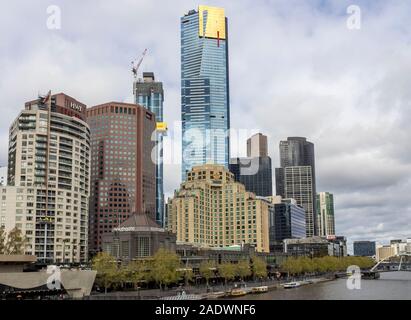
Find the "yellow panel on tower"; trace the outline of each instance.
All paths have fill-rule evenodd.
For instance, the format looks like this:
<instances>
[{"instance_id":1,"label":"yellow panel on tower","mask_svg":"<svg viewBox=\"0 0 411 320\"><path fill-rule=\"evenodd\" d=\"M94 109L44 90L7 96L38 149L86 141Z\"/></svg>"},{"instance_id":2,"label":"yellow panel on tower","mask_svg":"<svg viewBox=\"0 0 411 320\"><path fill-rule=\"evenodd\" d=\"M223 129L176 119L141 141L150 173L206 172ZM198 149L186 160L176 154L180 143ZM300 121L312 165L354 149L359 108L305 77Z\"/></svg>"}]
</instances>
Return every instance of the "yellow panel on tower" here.
<instances>
[{"instance_id":1,"label":"yellow panel on tower","mask_svg":"<svg viewBox=\"0 0 411 320\"><path fill-rule=\"evenodd\" d=\"M204 5L200 5L198 10L199 18L199 36L204 37L218 39L226 39L225 9L223 8L206 6Z\"/></svg>"}]
</instances>

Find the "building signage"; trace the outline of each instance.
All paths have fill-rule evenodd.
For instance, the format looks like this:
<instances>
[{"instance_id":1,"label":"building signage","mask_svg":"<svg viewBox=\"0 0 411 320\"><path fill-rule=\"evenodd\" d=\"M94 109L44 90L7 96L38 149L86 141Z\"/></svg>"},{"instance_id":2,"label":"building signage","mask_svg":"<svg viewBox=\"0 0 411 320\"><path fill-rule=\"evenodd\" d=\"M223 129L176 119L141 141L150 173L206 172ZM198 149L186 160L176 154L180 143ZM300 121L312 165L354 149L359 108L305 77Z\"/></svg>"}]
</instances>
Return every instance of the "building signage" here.
<instances>
[{"instance_id":1,"label":"building signage","mask_svg":"<svg viewBox=\"0 0 411 320\"><path fill-rule=\"evenodd\" d=\"M74 110L77 111L82 112L83 110L83 106L75 102L71 101L69 103L69 107Z\"/></svg>"}]
</instances>

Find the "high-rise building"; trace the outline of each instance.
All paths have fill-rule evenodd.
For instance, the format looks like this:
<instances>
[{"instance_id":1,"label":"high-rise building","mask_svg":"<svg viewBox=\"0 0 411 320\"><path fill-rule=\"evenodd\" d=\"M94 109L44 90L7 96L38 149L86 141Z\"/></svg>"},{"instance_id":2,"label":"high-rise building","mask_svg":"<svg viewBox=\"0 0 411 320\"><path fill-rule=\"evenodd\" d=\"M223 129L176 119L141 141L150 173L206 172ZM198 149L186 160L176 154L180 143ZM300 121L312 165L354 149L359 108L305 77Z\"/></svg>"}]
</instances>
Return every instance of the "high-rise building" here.
<instances>
[{"instance_id":1,"label":"high-rise building","mask_svg":"<svg viewBox=\"0 0 411 320\"><path fill-rule=\"evenodd\" d=\"M284 239L288 239L303 238L306 236L305 217L305 211L302 207L298 206L296 200L292 199L283 199L280 197L273 197L272 203L274 210L270 214L270 243L273 242L283 241Z\"/></svg>"},{"instance_id":2,"label":"high-rise building","mask_svg":"<svg viewBox=\"0 0 411 320\"><path fill-rule=\"evenodd\" d=\"M316 206L317 210L317 214L318 224L317 222L318 230L318 235L324 237L335 236L335 226L334 203L334 198L332 193L326 192L321 192L317 194L317 204Z\"/></svg>"},{"instance_id":3,"label":"high-rise building","mask_svg":"<svg viewBox=\"0 0 411 320\"><path fill-rule=\"evenodd\" d=\"M0 186L6 186L7 184L7 167L0 167Z\"/></svg>"},{"instance_id":4,"label":"high-rise building","mask_svg":"<svg viewBox=\"0 0 411 320\"><path fill-rule=\"evenodd\" d=\"M247 140L247 158L234 158L230 160L229 169L234 174L236 181L244 184L247 191L254 192L257 196L268 197L273 195L272 188L272 168L271 159L268 155L267 141L267 137L260 133L253 136Z\"/></svg>"},{"instance_id":5,"label":"high-rise building","mask_svg":"<svg viewBox=\"0 0 411 320\"><path fill-rule=\"evenodd\" d=\"M353 245L354 255L357 256L367 256L371 257L375 255L376 253L376 242L374 241L354 241Z\"/></svg>"},{"instance_id":6,"label":"high-rise building","mask_svg":"<svg viewBox=\"0 0 411 320\"><path fill-rule=\"evenodd\" d=\"M156 191L155 164L151 156L155 143L151 138L156 126L155 114L139 105L113 102L91 107L87 113L87 118L91 131L91 186L90 209L90 254L92 255L101 250L101 238L104 233L111 232L113 228L117 227L134 213L144 213L150 215L152 219L156 219Z\"/></svg>"},{"instance_id":7,"label":"high-rise building","mask_svg":"<svg viewBox=\"0 0 411 320\"><path fill-rule=\"evenodd\" d=\"M313 175L311 166L292 166L294 167L276 168L276 180L282 179L283 189L280 193L277 188L277 194L285 198L291 198L296 200L298 205L304 208L306 215L306 236L311 237L314 233L314 224L315 220L314 209L315 202L313 202L313 195L315 192L313 189Z\"/></svg>"},{"instance_id":8,"label":"high-rise building","mask_svg":"<svg viewBox=\"0 0 411 320\"><path fill-rule=\"evenodd\" d=\"M247 157L267 157L268 155L268 147L267 136L264 135L260 133L254 135L247 140Z\"/></svg>"},{"instance_id":9,"label":"high-rise building","mask_svg":"<svg viewBox=\"0 0 411 320\"><path fill-rule=\"evenodd\" d=\"M182 145L182 180L186 180L186 173L194 166L208 163L221 164L228 167L229 159L229 140L228 131L230 127L229 90L228 45L227 19L223 8L199 5L198 11L192 10L181 18L181 87Z\"/></svg>"},{"instance_id":10,"label":"high-rise building","mask_svg":"<svg viewBox=\"0 0 411 320\"><path fill-rule=\"evenodd\" d=\"M316 190L315 163L314 144L301 137L290 137L285 141L281 141L279 146L280 150L280 168L276 168L276 194L286 198L293 198L297 200L297 204L303 207L306 211L306 236L310 237L318 234L317 228L316 209Z\"/></svg>"},{"instance_id":11,"label":"high-rise building","mask_svg":"<svg viewBox=\"0 0 411 320\"><path fill-rule=\"evenodd\" d=\"M143 80L134 81L134 91L135 103L140 105L146 108L155 114L157 123L156 140L157 149L156 170L156 220L162 227L164 223L164 195L163 162L163 137L166 133L164 120L163 117L163 110L164 94L162 82L155 81L154 73L150 72L143 72Z\"/></svg>"},{"instance_id":12,"label":"high-rise building","mask_svg":"<svg viewBox=\"0 0 411 320\"><path fill-rule=\"evenodd\" d=\"M258 252L269 252L269 233L268 206L267 202L257 198L254 194L246 191L244 185L235 181L233 175L222 165L210 165L194 166L187 176L187 181L182 183L180 189L176 191L173 198L169 199L167 206L167 226L170 231L176 234L178 242L189 243L201 246L218 247L225 247L234 245L253 244Z\"/></svg>"},{"instance_id":13,"label":"high-rise building","mask_svg":"<svg viewBox=\"0 0 411 320\"><path fill-rule=\"evenodd\" d=\"M87 262L88 232L88 219L90 148L90 131L86 121L86 105L60 92L60 94L50 95L26 103L24 109L10 127L9 136L8 180L9 186L0 188L2 203L0 222L8 232L15 227L19 228L27 238L26 253L37 256L37 261L41 263L68 262Z\"/></svg>"}]
</instances>

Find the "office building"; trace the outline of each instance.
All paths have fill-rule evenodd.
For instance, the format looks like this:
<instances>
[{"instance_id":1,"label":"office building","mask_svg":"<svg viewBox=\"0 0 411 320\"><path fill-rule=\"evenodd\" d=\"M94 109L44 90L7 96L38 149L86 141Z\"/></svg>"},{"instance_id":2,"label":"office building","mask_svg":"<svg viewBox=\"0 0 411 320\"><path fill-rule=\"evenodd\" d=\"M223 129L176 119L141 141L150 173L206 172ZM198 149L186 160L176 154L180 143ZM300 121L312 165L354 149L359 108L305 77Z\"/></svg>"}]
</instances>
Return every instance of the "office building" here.
<instances>
[{"instance_id":1,"label":"office building","mask_svg":"<svg viewBox=\"0 0 411 320\"><path fill-rule=\"evenodd\" d=\"M376 242L374 241L354 241L353 246L354 255L357 256L367 256L371 257L375 255L376 253Z\"/></svg>"},{"instance_id":2,"label":"office building","mask_svg":"<svg viewBox=\"0 0 411 320\"><path fill-rule=\"evenodd\" d=\"M199 5L198 10L191 10L181 18L181 106L182 128L182 181L186 181L186 173L191 170L193 165L200 165L209 163L220 164L228 167L229 159L229 140L228 131L230 127L229 88L228 42L227 19L223 8Z\"/></svg>"},{"instance_id":3,"label":"office building","mask_svg":"<svg viewBox=\"0 0 411 320\"><path fill-rule=\"evenodd\" d=\"M395 256L400 255L404 256L405 255L411 255L411 240L409 239L405 240L405 241L401 239L396 239L394 240L390 240L390 244L389 245L385 245L377 244L376 247L376 260L379 261Z\"/></svg>"},{"instance_id":4,"label":"office building","mask_svg":"<svg viewBox=\"0 0 411 320\"><path fill-rule=\"evenodd\" d=\"M247 140L247 157L267 157L268 155L268 145L267 136L264 135L260 133L254 135Z\"/></svg>"},{"instance_id":5,"label":"office building","mask_svg":"<svg viewBox=\"0 0 411 320\"><path fill-rule=\"evenodd\" d=\"M237 181L245 185L247 191L254 192L257 196L268 197L273 195L272 188L272 169L271 158L268 156L267 137L260 133L253 136L247 140L247 158L234 158L230 160L229 169L234 174L236 181Z\"/></svg>"},{"instance_id":6,"label":"office building","mask_svg":"<svg viewBox=\"0 0 411 320\"><path fill-rule=\"evenodd\" d=\"M6 186L7 184L7 167L0 167L0 186Z\"/></svg>"},{"instance_id":7,"label":"office building","mask_svg":"<svg viewBox=\"0 0 411 320\"><path fill-rule=\"evenodd\" d=\"M304 238L306 229L305 224L305 211L302 207L298 206L296 200L292 199L283 199L280 197L273 197L272 203L273 209L270 213L270 243L281 242L285 239L293 239Z\"/></svg>"},{"instance_id":8,"label":"office building","mask_svg":"<svg viewBox=\"0 0 411 320\"><path fill-rule=\"evenodd\" d=\"M328 240L318 236L313 237L298 239L284 239L284 250L287 255L298 257L301 256L305 256L311 258L328 256L343 257L347 255L346 242L346 237L340 237L337 239L332 240Z\"/></svg>"},{"instance_id":9,"label":"office building","mask_svg":"<svg viewBox=\"0 0 411 320\"><path fill-rule=\"evenodd\" d=\"M292 198L297 200L297 204L303 207L306 211L306 236L310 237L318 234L316 212L317 214L316 203L316 190L315 167L314 144L301 137L290 137L285 141L280 141L280 168L276 168L276 194L286 198Z\"/></svg>"},{"instance_id":10,"label":"office building","mask_svg":"<svg viewBox=\"0 0 411 320\"><path fill-rule=\"evenodd\" d=\"M269 252L269 235L268 204L264 201L256 198L254 194L246 191L244 186L234 180L234 175L221 165L210 165L194 166L187 176L187 181L182 183L180 189L175 191L174 197L169 200L167 205L168 217L167 224L170 231L176 234L178 242L189 243L202 246L217 247L223 247L246 244L254 245L257 252Z\"/></svg>"},{"instance_id":11,"label":"office building","mask_svg":"<svg viewBox=\"0 0 411 320\"><path fill-rule=\"evenodd\" d=\"M8 186L0 188L2 205L0 215L0 222L7 232L17 226L27 238L26 254L35 255L39 263L72 262L87 262L88 232L88 218L90 150L90 131L86 121L86 105L60 92L60 94L50 95L25 103L25 108L11 125L9 133Z\"/></svg>"},{"instance_id":12,"label":"office building","mask_svg":"<svg viewBox=\"0 0 411 320\"><path fill-rule=\"evenodd\" d=\"M334 203L334 198L333 194L326 192L321 192L317 194L316 202L317 200L317 214L318 224L317 222L319 236L325 237L334 236L335 234L335 226Z\"/></svg>"},{"instance_id":13,"label":"office building","mask_svg":"<svg viewBox=\"0 0 411 320\"><path fill-rule=\"evenodd\" d=\"M314 226L314 214L313 216L314 208L313 195L315 192L313 189L313 182L312 166L293 166L295 167L276 168L276 179L282 179L283 188L281 196L285 198L291 198L296 200L298 205L304 208L306 215L306 235L312 235Z\"/></svg>"},{"instance_id":14,"label":"office building","mask_svg":"<svg viewBox=\"0 0 411 320\"><path fill-rule=\"evenodd\" d=\"M135 212L149 214L155 221L156 215L156 189L155 164L151 157L155 142L150 139L156 127L155 115L150 111L139 105L113 102L91 107L87 113L87 118L91 131L91 187L90 210L90 254L92 255L101 250L101 236L105 233L111 232L113 228L117 227Z\"/></svg>"},{"instance_id":15,"label":"office building","mask_svg":"<svg viewBox=\"0 0 411 320\"><path fill-rule=\"evenodd\" d=\"M164 222L164 188L163 165L163 138L166 133L166 125L163 118L163 108L164 96L163 83L161 82L155 81L154 73L150 72L144 72L142 80L138 80L134 82L134 91L135 103L140 105L146 108L155 114L157 123L156 130L156 149L157 153L156 164L156 220L159 225L163 226Z\"/></svg>"},{"instance_id":16,"label":"office building","mask_svg":"<svg viewBox=\"0 0 411 320\"><path fill-rule=\"evenodd\" d=\"M384 260L396 255L395 247L390 245L378 245L380 244L376 245L376 261L379 262L379 261Z\"/></svg>"}]
</instances>

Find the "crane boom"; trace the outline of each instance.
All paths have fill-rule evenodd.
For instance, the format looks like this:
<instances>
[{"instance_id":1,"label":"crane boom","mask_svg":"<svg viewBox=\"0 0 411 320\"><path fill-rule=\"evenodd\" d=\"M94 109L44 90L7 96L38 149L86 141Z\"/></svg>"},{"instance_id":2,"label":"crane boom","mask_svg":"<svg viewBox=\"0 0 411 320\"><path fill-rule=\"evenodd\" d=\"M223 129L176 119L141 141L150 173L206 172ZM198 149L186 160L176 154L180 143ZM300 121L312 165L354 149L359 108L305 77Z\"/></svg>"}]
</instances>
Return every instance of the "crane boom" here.
<instances>
[{"instance_id":1,"label":"crane boom","mask_svg":"<svg viewBox=\"0 0 411 320\"><path fill-rule=\"evenodd\" d=\"M137 78L138 70L148 50L149 49L145 49L142 54L141 58L140 59L135 66L135 62L137 61L132 61L132 72L134 76L135 80Z\"/></svg>"}]
</instances>

